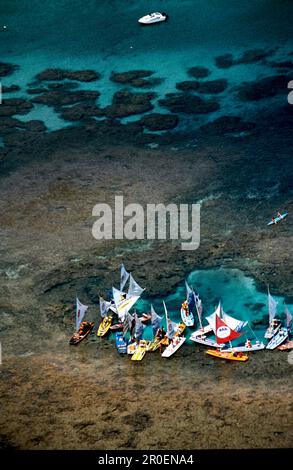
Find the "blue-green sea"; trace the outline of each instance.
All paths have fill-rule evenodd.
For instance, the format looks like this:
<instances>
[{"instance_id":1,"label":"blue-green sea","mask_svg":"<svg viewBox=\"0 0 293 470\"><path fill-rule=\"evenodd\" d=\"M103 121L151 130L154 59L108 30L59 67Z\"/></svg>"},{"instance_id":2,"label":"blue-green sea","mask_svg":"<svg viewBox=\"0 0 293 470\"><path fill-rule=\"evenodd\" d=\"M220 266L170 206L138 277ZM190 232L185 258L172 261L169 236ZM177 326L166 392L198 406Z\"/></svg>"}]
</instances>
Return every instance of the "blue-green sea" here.
<instances>
[{"instance_id":1,"label":"blue-green sea","mask_svg":"<svg viewBox=\"0 0 293 470\"><path fill-rule=\"evenodd\" d=\"M275 60L284 58L292 49L292 32L293 2L289 0L242 0L238 1L224 0L110 0L45 0L41 2L34 0L1 0L0 41L0 60L17 64L21 67L11 76L3 78L3 85L14 83L22 87L14 96L25 96L27 84L34 81L35 74L47 68L93 69L103 74L98 82L80 85L81 89L97 89L102 93L98 101L101 106L108 105L119 86L109 80L110 72L138 69L154 70L155 76L164 80L154 88L157 94L154 110L160 110L157 100L167 93L176 91L175 84L188 79L187 68L199 65L208 67L211 72L210 79L225 77L229 83L229 87L221 97L221 110L213 114L213 119L221 114L250 113L255 108L236 103L233 96L233 87L241 82L258 78L273 73L265 62L242 64L225 69L215 67L215 57L227 53L239 57L244 51L259 48L267 50L273 48ZM67 125L54 110L43 105L38 105L28 114L19 118L24 120L42 119L50 130L58 129ZM141 27L136 20L143 15L157 10L168 12L169 21L152 27ZM191 125L188 120L182 120L181 126ZM201 116L201 122L210 118ZM132 117L127 120L137 119Z\"/></svg>"}]
</instances>

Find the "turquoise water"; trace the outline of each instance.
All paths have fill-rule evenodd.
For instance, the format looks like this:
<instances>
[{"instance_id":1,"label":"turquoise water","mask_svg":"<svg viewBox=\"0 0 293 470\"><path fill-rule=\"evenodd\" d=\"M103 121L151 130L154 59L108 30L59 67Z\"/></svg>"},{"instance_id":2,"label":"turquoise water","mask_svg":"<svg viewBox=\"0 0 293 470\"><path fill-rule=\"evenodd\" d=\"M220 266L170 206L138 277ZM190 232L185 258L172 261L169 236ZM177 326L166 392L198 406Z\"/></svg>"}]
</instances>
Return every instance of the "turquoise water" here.
<instances>
[{"instance_id":1,"label":"turquoise water","mask_svg":"<svg viewBox=\"0 0 293 470\"><path fill-rule=\"evenodd\" d=\"M187 278L189 285L193 287L195 291L199 293L203 303L203 317L213 313L220 299L225 312L240 320L248 321L258 337L261 339L267 326L265 325L258 325L254 326L251 324L252 320L260 320L266 315L268 319L267 294L258 290L253 278L247 276L241 271L237 269L217 268L216 269L198 270L191 272ZM181 322L180 309L181 305L186 296L184 280L176 289L174 293L164 298L147 299L147 292L143 294L143 298L138 302L137 307L138 312L149 311L150 301L153 303L155 309L159 315L164 315L163 300L165 301L170 318L176 322ZM277 309L279 318L284 318L284 310L283 306L284 298L280 296L273 296L278 303ZM149 325L145 330L144 335L148 340L152 337L151 327ZM193 330L193 328L187 330L187 337ZM293 312L293 305L288 305L289 310ZM165 319L162 324L165 325Z\"/></svg>"},{"instance_id":2,"label":"turquoise water","mask_svg":"<svg viewBox=\"0 0 293 470\"><path fill-rule=\"evenodd\" d=\"M1 0L0 48L1 60L19 64L20 68L16 73L3 79L3 84L17 83L22 89L16 96L25 94L26 85L32 81L37 73L48 67L59 67L71 69L94 69L103 74L100 81L80 86L90 90L97 88L102 92L99 102L101 106L108 105L119 86L109 80L110 71L123 71L133 69L149 69L155 71L155 76L165 80L155 88L159 98L169 92L174 92L176 83L187 79L187 68L197 65L207 66L212 72L210 79L226 77L231 87L238 83L271 73L268 67L262 64L239 65L223 70L216 67L214 61L215 56L230 52L238 56L245 50L256 48L279 48L275 54L276 58L291 50L292 34L293 1L249 0L238 2L227 0L156 0L89 0L85 2L80 0L45 0L41 2L34 0ZM136 21L142 15L155 10L165 10L169 15L168 22L152 27L140 27ZM43 120L50 131L67 125L55 114L45 112L43 107L36 106L30 117ZM243 106L234 102L230 87L223 95L220 113L213 113L213 118L222 113L240 112ZM162 110L155 101L155 111ZM201 116L201 123L210 118Z\"/></svg>"}]
</instances>

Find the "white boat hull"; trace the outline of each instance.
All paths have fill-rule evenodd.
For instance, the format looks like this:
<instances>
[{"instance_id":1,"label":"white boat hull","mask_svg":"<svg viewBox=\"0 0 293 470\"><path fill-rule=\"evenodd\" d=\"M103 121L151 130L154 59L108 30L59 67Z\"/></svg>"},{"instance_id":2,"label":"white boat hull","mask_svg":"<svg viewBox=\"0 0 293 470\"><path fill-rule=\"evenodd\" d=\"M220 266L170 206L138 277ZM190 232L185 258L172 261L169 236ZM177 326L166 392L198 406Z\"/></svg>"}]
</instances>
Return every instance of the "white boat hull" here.
<instances>
[{"instance_id":1,"label":"white boat hull","mask_svg":"<svg viewBox=\"0 0 293 470\"><path fill-rule=\"evenodd\" d=\"M188 316L185 309L181 308L181 317L184 324L189 327L194 325L194 317L192 313L193 312L189 312Z\"/></svg>"},{"instance_id":2,"label":"white boat hull","mask_svg":"<svg viewBox=\"0 0 293 470\"><path fill-rule=\"evenodd\" d=\"M250 347L245 346L241 346L224 349L225 352L233 352L231 351L240 352L248 352L261 350L265 349L265 345L264 343L261 343L257 344L252 344L252 346Z\"/></svg>"},{"instance_id":3,"label":"white boat hull","mask_svg":"<svg viewBox=\"0 0 293 470\"><path fill-rule=\"evenodd\" d=\"M278 334L275 335L269 342L266 347L266 349L272 350L276 348L282 344L288 337L288 332L286 328L281 328Z\"/></svg>"},{"instance_id":4,"label":"white boat hull","mask_svg":"<svg viewBox=\"0 0 293 470\"><path fill-rule=\"evenodd\" d=\"M192 333L191 337L189 338L191 339L207 334L213 331L211 326L209 324L201 329L199 329Z\"/></svg>"},{"instance_id":5,"label":"white boat hull","mask_svg":"<svg viewBox=\"0 0 293 470\"><path fill-rule=\"evenodd\" d=\"M281 326L280 323L277 327L272 329L270 326L266 331L264 336L266 339L270 339L274 337L278 332Z\"/></svg>"},{"instance_id":6,"label":"white boat hull","mask_svg":"<svg viewBox=\"0 0 293 470\"><path fill-rule=\"evenodd\" d=\"M190 339L195 342L199 344L201 344L210 347L222 348L225 345L219 344L214 340L207 338L203 338L199 336L195 336L191 335Z\"/></svg>"},{"instance_id":7,"label":"white boat hull","mask_svg":"<svg viewBox=\"0 0 293 470\"><path fill-rule=\"evenodd\" d=\"M174 345L173 342L168 346L162 354L162 357L167 357L167 358L171 356L182 346L186 339L186 337L184 336L178 338L178 343L177 341Z\"/></svg>"}]
</instances>

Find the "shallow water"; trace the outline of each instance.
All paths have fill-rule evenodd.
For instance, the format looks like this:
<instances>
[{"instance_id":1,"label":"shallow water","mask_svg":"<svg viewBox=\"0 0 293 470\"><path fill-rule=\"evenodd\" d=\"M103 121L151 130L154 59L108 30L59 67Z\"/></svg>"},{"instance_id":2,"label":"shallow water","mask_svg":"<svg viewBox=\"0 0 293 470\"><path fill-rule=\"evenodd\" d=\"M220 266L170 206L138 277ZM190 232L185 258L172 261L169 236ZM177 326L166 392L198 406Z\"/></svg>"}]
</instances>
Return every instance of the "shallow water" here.
<instances>
[{"instance_id":1,"label":"shallow water","mask_svg":"<svg viewBox=\"0 0 293 470\"><path fill-rule=\"evenodd\" d=\"M213 312L217 306L219 301L221 301L224 311L238 319L249 322L257 337L261 340L266 328L265 324L254 326L251 324L252 320L262 320L263 316L268 315L267 294L258 290L253 278L247 276L241 271L237 269L218 268L214 269L196 270L190 273L187 278L188 283L195 291L199 293L203 303L203 318ZM149 311L150 301L153 303L154 307L158 314L164 316L163 301L165 301L170 318L176 322L181 322L180 311L180 307L186 296L185 287L185 283L181 282L174 293L164 298L147 299L147 293L143 294L137 305L138 312ZM278 303L277 310L279 318L284 319L284 298L280 296L273 296ZM152 331L150 326L146 326L144 333L144 337L148 339L152 338ZM187 329L187 338L194 329ZM253 338L253 334L248 330L248 336ZM288 305L290 311L293 311L293 305ZM165 319L162 324L165 326ZM239 340L243 342L243 337Z\"/></svg>"}]
</instances>

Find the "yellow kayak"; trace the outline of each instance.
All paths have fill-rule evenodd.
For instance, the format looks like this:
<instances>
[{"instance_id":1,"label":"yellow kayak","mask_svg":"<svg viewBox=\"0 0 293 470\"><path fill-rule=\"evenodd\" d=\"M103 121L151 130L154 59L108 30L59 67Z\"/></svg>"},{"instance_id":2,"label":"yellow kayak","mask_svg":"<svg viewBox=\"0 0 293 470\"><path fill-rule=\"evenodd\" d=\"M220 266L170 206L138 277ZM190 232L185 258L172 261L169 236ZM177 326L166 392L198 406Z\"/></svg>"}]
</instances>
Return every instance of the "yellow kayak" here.
<instances>
[{"instance_id":1,"label":"yellow kayak","mask_svg":"<svg viewBox=\"0 0 293 470\"><path fill-rule=\"evenodd\" d=\"M100 324L96 334L97 334L98 337L103 337L109 330L112 323L112 316L105 316Z\"/></svg>"},{"instance_id":2,"label":"yellow kayak","mask_svg":"<svg viewBox=\"0 0 293 470\"><path fill-rule=\"evenodd\" d=\"M244 354L241 352L236 352L230 351L232 352L227 352L215 350L213 350L210 349L206 351L206 353L212 356L227 360L238 361L244 362L248 360L249 358L249 356Z\"/></svg>"},{"instance_id":3,"label":"yellow kayak","mask_svg":"<svg viewBox=\"0 0 293 470\"><path fill-rule=\"evenodd\" d=\"M131 358L131 360L137 361L141 361L145 355L147 351L149 343L148 341L142 340L141 340L137 348Z\"/></svg>"},{"instance_id":4,"label":"yellow kayak","mask_svg":"<svg viewBox=\"0 0 293 470\"><path fill-rule=\"evenodd\" d=\"M150 352L153 352L157 350L159 348L161 341L159 338L155 338L152 342L151 341L148 347L148 351Z\"/></svg>"}]
</instances>

